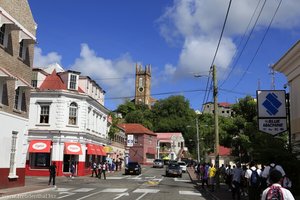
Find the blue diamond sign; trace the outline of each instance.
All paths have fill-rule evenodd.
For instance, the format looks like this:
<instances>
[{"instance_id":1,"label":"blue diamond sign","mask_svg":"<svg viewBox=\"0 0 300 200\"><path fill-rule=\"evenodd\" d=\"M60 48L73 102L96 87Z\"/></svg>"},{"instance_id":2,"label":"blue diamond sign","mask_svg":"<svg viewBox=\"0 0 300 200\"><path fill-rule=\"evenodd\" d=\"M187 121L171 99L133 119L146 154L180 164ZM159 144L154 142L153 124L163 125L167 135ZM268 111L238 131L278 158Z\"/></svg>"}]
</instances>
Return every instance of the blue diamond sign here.
<instances>
[{"instance_id":1,"label":"blue diamond sign","mask_svg":"<svg viewBox=\"0 0 300 200\"><path fill-rule=\"evenodd\" d=\"M286 110L286 104L285 91L283 90L265 90L261 91L257 91L257 99L258 111L259 129L260 131L275 135L279 133L283 132L287 130L286 119L287 119Z\"/></svg>"}]
</instances>

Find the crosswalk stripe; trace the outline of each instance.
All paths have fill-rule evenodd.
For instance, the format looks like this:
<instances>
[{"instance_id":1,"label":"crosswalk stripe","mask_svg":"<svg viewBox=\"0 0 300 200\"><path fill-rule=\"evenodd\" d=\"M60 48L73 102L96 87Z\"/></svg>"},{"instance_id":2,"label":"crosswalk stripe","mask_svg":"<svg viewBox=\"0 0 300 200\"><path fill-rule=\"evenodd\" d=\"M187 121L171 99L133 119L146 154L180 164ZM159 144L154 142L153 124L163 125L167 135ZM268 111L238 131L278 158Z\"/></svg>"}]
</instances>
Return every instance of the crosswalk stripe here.
<instances>
[{"instance_id":1,"label":"crosswalk stripe","mask_svg":"<svg viewBox=\"0 0 300 200\"><path fill-rule=\"evenodd\" d=\"M192 191L179 191L179 194L184 195L191 195L202 196L202 194L198 192Z\"/></svg>"},{"instance_id":2,"label":"crosswalk stripe","mask_svg":"<svg viewBox=\"0 0 300 200\"><path fill-rule=\"evenodd\" d=\"M93 190L97 188L81 188L79 189L71 191L74 192L88 192Z\"/></svg>"}]
</instances>

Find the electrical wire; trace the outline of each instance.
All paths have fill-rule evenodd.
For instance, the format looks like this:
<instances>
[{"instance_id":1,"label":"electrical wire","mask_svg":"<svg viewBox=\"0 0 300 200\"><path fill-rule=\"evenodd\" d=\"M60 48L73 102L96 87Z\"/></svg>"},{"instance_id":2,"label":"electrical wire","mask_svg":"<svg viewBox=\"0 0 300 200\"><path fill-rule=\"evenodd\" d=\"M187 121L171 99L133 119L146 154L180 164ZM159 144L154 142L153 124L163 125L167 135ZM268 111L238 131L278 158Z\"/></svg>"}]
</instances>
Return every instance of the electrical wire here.
<instances>
[{"instance_id":1,"label":"electrical wire","mask_svg":"<svg viewBox=\"0 0 300 200\"><path fill-rule=\"evenodd\" d=\"M238 62L244 51L246 47L256 25L258 20L258 18L257 18L252 28L242 49L234 63L233 66L230 71L227 75L226 77L220 85L219 87L222 87L229 78L232 73L236 67ZM238 45L237 49L240 49L242 42L246 36L246 34L248 31L252 21L262 0L259 0L259 1L254 11L248 24L240 42ZM232 57L235 57L236 56L238 51L236 51L235 55Z\"/></svg>"},{"instance_id":2,"label":"electrical wire","mask_svg":"<svg viewBox=\"0 0 300 200\"><path fill-rule=\"evenodd\" d=\"M229 3L226 14L222 29L219 39L217 47L215 52L214 55L210 68L209 76L212 72L212 68L214 64L216 58L220 45L223 35L225 28L229 13L232 1L233 0L230 0ZM206 86L206 91L207 91L209 92L205 92L205 93L202 104L203 106L205 102L207 102L209 95L209 94L211 91L211 86L208 91L208 86L211 85L212 85L212 80L209 79L211 78L208 78ZM211 84L208 83L211 81ZM202 106L202 110L203 112L203 108Z\"/></svg>"},{"instance_id":3,"label":"electrical wire","mask_svg":"<svg viewBox=\"0 0 300 200\"><path fill-rule=\"evenodd\" d=\"M245 76L253 62L257 55L263 43L270 28L279 9L282 2L282 0L280 0L276 9L268 26L258 47L256 50L256 51L250 62L247 67L242 76L236 84L232 89L233 90L238 86Z\"/></svg>"}]
</instances>

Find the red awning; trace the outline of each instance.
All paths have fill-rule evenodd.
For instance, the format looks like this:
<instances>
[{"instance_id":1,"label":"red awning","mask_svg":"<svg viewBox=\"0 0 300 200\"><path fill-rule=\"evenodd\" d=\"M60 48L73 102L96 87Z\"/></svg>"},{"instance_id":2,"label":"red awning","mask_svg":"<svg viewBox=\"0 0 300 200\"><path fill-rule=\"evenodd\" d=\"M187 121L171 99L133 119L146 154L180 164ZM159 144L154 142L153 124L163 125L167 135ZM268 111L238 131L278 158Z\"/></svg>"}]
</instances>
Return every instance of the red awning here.
<instances>
[{"instance_id":1,"label":"red awning","mask_svg":"<svg viewBox=\"0 0 300 200\"><path fill-rule=\"evenodd\" d=\"M31 140L29 146L29 150L27 150L31 153L50 153L51 146L51 142L53 141L49 140Z\"/></svg>"},{"instance_id":2,"label":"red awning","mask_svg":"<svg viewBox=\"0 0 300 200\"><path fill-rule=\"evenodd\" d=\"M105 151L103 146L96 146L96 150L97 154L96 152L97 155L106 156L107 155Z\"/></svg>"},{"instance_id":3,"label":"red awning","mask_svg":"<svg viewBox=\"0 0 300 200\"><path fill-rule=\"evenodd\" d=\"M90 155L96 155L97 154L96 149L96 145L91 144L87 144L87 154Z\"/></svg>"},{"instance_id":4,"label":"red awning","mask_svg":"<svg viewBox=\"0 0 300 200\"><path fill-rule=\"evenodd\" d=\"M65 142L65 149L64 153L67 154L77 155L81 155L82 153L81 144L76 142Z\"/></svg>"}]
</instances>

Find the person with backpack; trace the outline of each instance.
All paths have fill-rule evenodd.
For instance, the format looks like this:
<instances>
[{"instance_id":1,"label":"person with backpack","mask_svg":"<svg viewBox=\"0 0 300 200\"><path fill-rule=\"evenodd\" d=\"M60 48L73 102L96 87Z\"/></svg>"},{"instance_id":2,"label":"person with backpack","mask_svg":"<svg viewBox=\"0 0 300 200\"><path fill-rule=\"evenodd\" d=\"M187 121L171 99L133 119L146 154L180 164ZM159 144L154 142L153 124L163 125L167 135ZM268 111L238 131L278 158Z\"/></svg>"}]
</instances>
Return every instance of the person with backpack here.
<instances>
[{"instance_id":1,"label":"person with backpack","mask_svg":"<svg viewBox=\"0 0 300 200\"><path fill-rule=\"evenodd\" d=\"M270 177L271 186L270 186L263 191L262 195L261 200L295 200L295 199L290 191L282 187L280 184L282 181L282 177L283 179L282 173L278 170L275 169L270 172L270 174L269 179Z\"/></svg>"},{"instance_id":2,"label":"person with backpack","mask_svg":"<svg viewBox=\"0 0 300 200\"><path fill-rule=\"evenodd\" d=\"M283 178L286 174L281 165L275 164L275 162L273 161L267 166L266 166L262 173L262 177L266 182L266 186L272 185L271 184L271 183L269 179L270 172L274 171L272 170L276 170L280 172L281 172Z\"/></svg>"},{"instance_id":3,"label":"person with backpack","mask_svg":"<svg viewBox=\"0 0 300 200\"><path fill-rule=\"evenodd\" d=\"M103 162L101 166L102 166L102 168L101 172L98 177L100 179L101 179L101 175L102 173L105 180L106 178L106 171L108 170L108 166L107 162Z\"/></svg>"},{"instance_id":4,"label":"person with backpack","mask_svg":"<svg viewBox=\"0 0 300 200\"><path fill-rule=\"evenodd\" d=\"M240 200L241 198L241 183L243 171L241 167L241 164L239 163L237 163L236 168L233 169L232 184L232 199L235 200L237 196L237 200Z\"/></svg>"},{"instance_id":5,"label":"person with backpack","mask_svg":"<svg viewBox=\"0 0 300 200\"><path fill-rule=\"evenodd\" d=\"M251 161L250 164L250 168L246 170L245 174L245 178L247 179L248 190L249 200L258 200L260 199L261 189L260 187L261 183L261 170L257 168L257 167L254 161Z\"/></svg>"}]
</instances>

